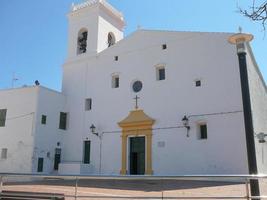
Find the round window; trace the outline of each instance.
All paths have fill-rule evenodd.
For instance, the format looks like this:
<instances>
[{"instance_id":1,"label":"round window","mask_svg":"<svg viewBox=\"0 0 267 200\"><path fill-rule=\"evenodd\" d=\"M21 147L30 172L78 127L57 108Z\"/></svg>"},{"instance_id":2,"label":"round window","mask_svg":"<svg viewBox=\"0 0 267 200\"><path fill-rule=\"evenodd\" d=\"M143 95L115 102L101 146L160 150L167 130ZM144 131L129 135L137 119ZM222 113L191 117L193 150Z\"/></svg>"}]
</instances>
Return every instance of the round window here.
<instances>
[{"instance_id":1,"label":"round window","mask_svg":"<svg viewBox=\"0 0 267 200\"><path fill-rule=\"evenodd\" d=\"M142 87L142 82L140 81L135 81L132 86L133 90L133 91L137 93L137 92L141 91Z\"/></svg>"}]
</instances>

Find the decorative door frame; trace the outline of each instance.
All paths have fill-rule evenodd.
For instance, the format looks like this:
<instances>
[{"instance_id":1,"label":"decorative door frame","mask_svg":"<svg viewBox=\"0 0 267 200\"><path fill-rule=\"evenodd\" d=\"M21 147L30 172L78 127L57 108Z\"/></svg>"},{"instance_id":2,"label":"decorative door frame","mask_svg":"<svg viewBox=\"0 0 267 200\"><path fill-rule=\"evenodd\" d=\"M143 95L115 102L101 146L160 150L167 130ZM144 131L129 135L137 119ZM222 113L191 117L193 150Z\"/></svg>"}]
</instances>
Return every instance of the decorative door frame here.
<instances>
[{"instance_id":1,"label":"decorative door frame","mask_svg":"<svg viewBox=\"0 0 267 200\"><path fill-rule=\"evenodd\" d=\"M121 165L120 175L125 175L128 173L127 170L127 145L128 137L131 136L145 136L145 144L146 142L145 151L145 175L151 175L153 174L152 163L152 127L155 121L155 120L151 118L142 111L144 110L135 110L130 112L130 113L125 119L118 123L118 125L122 128L121 143L122 150Z\"/></svg>"}]
</instances>

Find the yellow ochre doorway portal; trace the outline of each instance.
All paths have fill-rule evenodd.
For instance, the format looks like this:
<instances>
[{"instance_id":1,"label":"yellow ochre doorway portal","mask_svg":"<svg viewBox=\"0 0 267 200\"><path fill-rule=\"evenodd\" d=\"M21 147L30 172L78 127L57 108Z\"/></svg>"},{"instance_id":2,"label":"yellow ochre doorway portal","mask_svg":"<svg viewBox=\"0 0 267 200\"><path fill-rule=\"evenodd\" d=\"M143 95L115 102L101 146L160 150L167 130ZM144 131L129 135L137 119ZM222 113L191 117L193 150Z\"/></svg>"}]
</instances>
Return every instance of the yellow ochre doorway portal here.
<instances>
[{"instance_id":1,"label":"yellow ochre doorway portal","mask_svg":"<svg viewBox=\"0 0 267 200\"><path fill-rule=\"evenodd\" d=\"M155 120L146 115L143 110L132 110L134 111L130 111L129 115L123 120L118 123L118 124L122 129L122 136L121 134L122 142L122 150L121 167L120 174L122 175L126 175L127 173L127 140L129 136L145 136L146 145L145 154L145 159L146 157L145 164L145 174L147 175L151 175L153 174L152 165L152 127L155 121Z\"/></svg>"}]
</instances>

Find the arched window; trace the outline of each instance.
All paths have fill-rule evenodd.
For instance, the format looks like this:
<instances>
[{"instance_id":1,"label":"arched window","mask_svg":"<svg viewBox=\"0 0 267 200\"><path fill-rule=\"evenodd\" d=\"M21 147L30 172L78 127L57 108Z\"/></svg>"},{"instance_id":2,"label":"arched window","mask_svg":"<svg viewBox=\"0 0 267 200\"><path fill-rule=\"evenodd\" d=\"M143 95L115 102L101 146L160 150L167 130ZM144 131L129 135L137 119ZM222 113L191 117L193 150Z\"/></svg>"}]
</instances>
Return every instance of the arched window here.
<instances>
[{"instance_id":1,"label":"arched window","mask_svg":"<svg viewBox=\"0 0 267 200\"><path fill-rule=\"evenodd\" d=\"M77 54L81 54L86 52L87 44L88 31L85 29L81 29L79 32L77 42Z\"/></svg>"},{"instance_id":2,"label":"arched window","mask_svg":"<svg viewBox=\"0 0 267 200\"><path fill-rule=\"evenodd\" d=\"M108 47L109 47L115 44L116 40L115 42L115 37L113 33L110 32L108 35Z\"/></svg>"}]
</instances>

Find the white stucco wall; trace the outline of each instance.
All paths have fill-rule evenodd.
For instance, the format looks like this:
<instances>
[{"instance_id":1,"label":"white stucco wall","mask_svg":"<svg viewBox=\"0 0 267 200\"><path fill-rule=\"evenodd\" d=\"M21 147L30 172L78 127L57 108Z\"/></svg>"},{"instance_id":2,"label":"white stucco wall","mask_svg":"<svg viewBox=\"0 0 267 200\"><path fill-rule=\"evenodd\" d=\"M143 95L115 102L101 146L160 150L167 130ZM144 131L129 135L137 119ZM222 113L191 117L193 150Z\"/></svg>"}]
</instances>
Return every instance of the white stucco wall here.
<instances>
[{"instance_id":1,"label":"white stucco wall","mask_svg":"<svg viewBox=\"0 0 267 200\"><path fill-rule=\"evenodd\" d=\"M65 112L64 108L65 106L65 96L58 92L39 86L33 86L31 87L13 89L9 89L0 91L0 109L7 109L6 123L5 127L0 127L0 151L4 148L8 149L7 159L0 159L0 172L31 173L37 173L37 167L38 157L44 157L43 173L53 173L55 147L64 148L62 141L62 137L64 137L64 131L59 130L59 114L61 111ZM41 124L41 119L42 115L47 115L47 120L45 125ZM50 152L50 158L46 157L48 152ZM60 146L57 146L57 142L60 142Z\"/></svg>"},{"instance_id":2,"label":"white stucco wall","mask_svg":"<svg viewBox=\"0 0 267 200\"><path fill-rule=\"evenodd\" d=\"M63 92L68 95L67 107L70 113L70 127L65 142L69 146L76 142L75 148L69 148L64 159L71 161L82 161L83 148L82 141L87 138L91 140L91 165L96 169L95 173L99 172L100 155L99 138L91 134L89 128L92 123L96 126L98 132L120 130L117 123L128 115L128 112L134 108L134 99L135 93L131 90L131 85L135 79L143 82L143 88L139 95L141 99L139 105L148 115L156 120L155 128L175 126L181 125L181 120L184 115L205 114L221 112L241 111L232 114L205 116L198 118L190 117L190 137L187 139L185 129L173 129L153 132L153 169L155 174L210 173L214 174L237 173L247 173L247 162L245 144L245 139L238 66L238 62L234 47L226 42L230 34L214 33L171 32L161 31L145 31L141 30L123 40L113 47L106 50L94 57L82 58L74 62L65 63L63 70ZM115 174L119 173L121 162L121 142L120 133L108 133L103 135L102 152L102 161L101 172L107 174ZM208 126L208 141L201 141L196 138L196 127L199 120L207 122ZM155 66L159 64L165 65L166 71L166 80L157 82ZM111 76L115 73L120 75L120 87L116 89L111 88ZM93 98L93 107L91 111L84 111L84 104L85 98ZM202 80L202 87L196 88L193 83L197 79ZM157 148L158 141L165 141L165 148ZM167 50L162 50L161 45L167 43ZM119 56L119 61L114 61L114 56Z\"/></svg>"},{"instance_id":3,"label":"white stucco wall","mask_svg":"<svg viewBox=\"0 0 267 200\"><path fill-rule=\"evenodd\" d=\"M97 39L98 44L98 48L97 52L101 52L102 51L108 47L108 34L109 32L113 33L115 37L115 41L117 42L123 39L123 34L122 30L118 28L119 26L117 21L113 19L104 12L105 11L99 10L100 14L98 20L98 41Z\"/></svg>"},{"instance_id":4,"label":"white stucco wall","mask_svg":"<svg viewBox=\"0 0 267 200\"><path fill-rule=\"evenodd\" d=\"M64 130L60 130L59 127L60 112L66 112L65 107L66 100L65 96L60 93L41 86L38 86L38 95L37 104L38 106L36 112L36 130L34 143L33 166L32 171L37 172L38 157L44 158L44 162L43 173L52 173L54 170L54 162L55 148L61 148L63 153L65 147L62 139L66 133ZM47 116L46 120L46 124L41 124L42 114ZM47 157L47 153L51 155ZM56 144L60 142L60 145Z\"/></svg>"},{"instance_id":5,"label":"white stucco wall","mask_svg":"<svg viewBox=\"0 0 267 200\"><path fill-rule=\"evenodd\" d=\"M37 89L36 87L27 87L23 88L2 90L0 92L0 109L7 109L6 123L4 127L0 127L0 152L4 148L8 149L7 159L0 159L0 172L4 172L31 173L32 166L33 144L35 128Z\"/></svg>"},{"instance_id":6,"label":"white stucco wall","mask_svg":"<svg viewBox=\"0 0 267 200\"><path fill-rule=\"evenodd\" d=\"M254 130L254 134L258 134L261 132L267 134L267 88L263 78L260 72L254 57L251 49L249 45L248 48L247 61L248 69L249 83L251 100L252 112ZM255 141L257 157L258 172L261 173L267 173L267 142L263 143L259 143L259 140L255 136ZM267 137L264 138L267 140Z\"/></svg>"}]
</instances>

